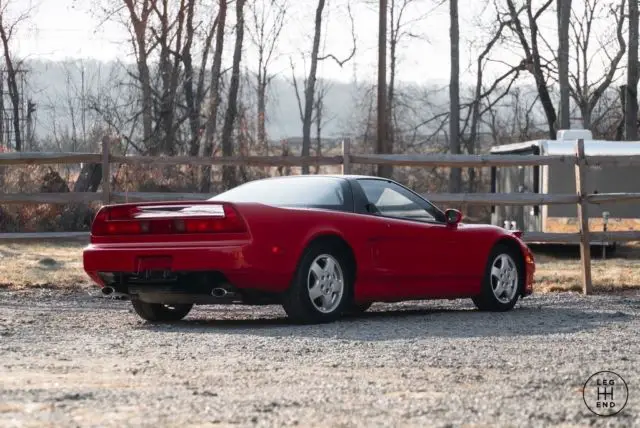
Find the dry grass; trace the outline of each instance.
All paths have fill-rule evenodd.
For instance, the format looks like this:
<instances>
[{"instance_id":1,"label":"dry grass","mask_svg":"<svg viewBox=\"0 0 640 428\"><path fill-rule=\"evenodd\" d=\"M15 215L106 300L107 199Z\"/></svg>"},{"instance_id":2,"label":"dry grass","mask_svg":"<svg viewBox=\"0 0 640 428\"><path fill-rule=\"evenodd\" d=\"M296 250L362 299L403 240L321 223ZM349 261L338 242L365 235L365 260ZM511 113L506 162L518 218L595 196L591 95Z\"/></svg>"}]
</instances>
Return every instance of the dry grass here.
<instances>
[{"instance_id":1,"label":"dry grass","mask_svg":"<svg viewBox=\"0 0 640 428\"><path fill-rule=\"evenodd\" d=\"M74 242L67 243L0 243L0 287L22 288L29 287L45 287L67 289L82 288L90 285L90 281L83 269L82 260L82 249L87 244Z\"/></svg>"},{"instance_id":2,"label":"dry grass","mask_svg":"<svg viewBox=\"0 0 640 428\"><path fill-rule=\"evenodd\" d=\"M92 283L82 269L82 250L85 244L76 242L62 243L18 243L0 244L0 287L22 288L33 287L41 287L65 289L74 289L90 287ZM594 257L592 264L592 273L595 291L609 292L615 290L636 289L640 288L640 247L627 246L618 250L614 259L600 260ZM580 262L576 256L566 255L561 257L543 254L536 252L537 266L535 292L581 291Z\"/></svg>"},{"instance_id":3,"label":"dry grass","mask_svg":"<svg viewBox=\"0 0 640 428\"><path fill-rule=\"evenodd\" d=\"M549 217L547 220L546 231L553 233L576 233L580 231L577 217ZM627 231L640 230L640 219L618 218L610 218L608 222L607 229L609 231ZM589 227L590 231L595 232L603 231L603 218L589 218Z\"/></svg>"},{"instance_id":4,"label":"dry grass","mask_svg":"<svg viewBox=\"0 0 640 428\"><path fill-rule=\"evenodd\" d=\"M540 292L573 291L578 291L582 290L581 275L581 265L579 259L569 259L538 255L536 258L535 291ZM640 289L640 259L631 259L616 258L605 260L592 260L592 279L594 290L604 292L608 292L629 289Z\"/></svg>"}]
</instances>

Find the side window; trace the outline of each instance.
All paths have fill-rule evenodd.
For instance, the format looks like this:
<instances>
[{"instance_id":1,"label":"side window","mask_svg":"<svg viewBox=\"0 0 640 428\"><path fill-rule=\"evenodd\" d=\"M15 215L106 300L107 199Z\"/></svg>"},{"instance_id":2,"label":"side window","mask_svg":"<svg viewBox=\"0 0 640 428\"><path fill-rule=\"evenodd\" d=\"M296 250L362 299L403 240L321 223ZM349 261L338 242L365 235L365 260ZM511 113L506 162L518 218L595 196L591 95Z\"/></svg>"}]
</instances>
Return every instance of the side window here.
<instances>
[{"instance_id":1,"label":"side window","mask_svg":"<svg viewBox=\"0 0 640 428\"><path fill-rule=\"evenodd\" d=\"M428 222L438 221L435 210L432 212L424 207L424 202L419 200L412 194L396 184L380 180L370 180L364 179L359 181L367 199L368 203L373 204L377 210L381 215L386 216Z\"/></svg>"}]
</instances>

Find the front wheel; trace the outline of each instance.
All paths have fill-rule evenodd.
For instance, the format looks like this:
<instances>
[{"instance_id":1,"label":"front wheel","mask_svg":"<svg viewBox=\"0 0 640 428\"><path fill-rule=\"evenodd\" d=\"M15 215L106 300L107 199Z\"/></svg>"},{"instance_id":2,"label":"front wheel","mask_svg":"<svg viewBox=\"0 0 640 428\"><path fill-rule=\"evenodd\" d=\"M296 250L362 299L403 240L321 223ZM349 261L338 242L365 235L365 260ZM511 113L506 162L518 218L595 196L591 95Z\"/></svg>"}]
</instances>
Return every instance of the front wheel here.
<instances>
[{"instance_id":1,"label":"front wheel","mask_svg":"<svg viewBox=\"0 0 640 428\"><path fill-rule=\"evenodd\" d=\"M318 243L311 246L305 250L298 267L293 282L283 298L283 306L289 318L296 323L317 323L336 321L343 312L351 297L351 278L344 251L341 247L334 244L324 243Z\"/></svg>"},{"instance_id":2,"label":"front wheel","mask_svg":"<svg viewBox=\"0 0 640 428\"><path fill-rule=\"evenodd\" d=\"M192 304L182 304L168 305L144 302L136 299L132 301L133 308L140 317L148 321L157 322L167 322L178 321L184 318L189 313L193 306Z\"/></svg>"},{"instance_id":3,"label":"front wheel","mask_svg":"<svg viewBox=\"0 0 640 428\"><path fill-rule=\"evenodd\" d=\"M484 311L508 311L514 307L521 293L525 278L524 275L524 267L520 260L519 254L508 246L498 245L493 250L490 255L485 271L481 292L480 296L475 296L472 300L478 309Z\"/></svg>"}]
</instances>

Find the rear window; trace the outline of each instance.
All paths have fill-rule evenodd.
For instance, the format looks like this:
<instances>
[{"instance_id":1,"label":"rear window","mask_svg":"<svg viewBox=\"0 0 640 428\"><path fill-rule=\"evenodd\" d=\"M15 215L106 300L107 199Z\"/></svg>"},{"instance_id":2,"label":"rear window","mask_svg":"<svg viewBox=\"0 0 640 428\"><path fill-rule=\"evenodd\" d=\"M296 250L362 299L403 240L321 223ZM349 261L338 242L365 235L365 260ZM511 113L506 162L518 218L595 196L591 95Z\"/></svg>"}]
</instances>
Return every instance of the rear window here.
<instances>
[{"instance_id":1,"label":"rear window","mask_svg":"<svg viewBox=\"0 0 640 428\"><path fill-rule=\"evenodd\" d=\"M289 177L259 180L246 183L215 196L209 201L253 202L282 207L301 207L335 209L342 210L345 206L345 197L342 182L340 178L304 176L305 177Z\"/></svg>"}]
</instances>

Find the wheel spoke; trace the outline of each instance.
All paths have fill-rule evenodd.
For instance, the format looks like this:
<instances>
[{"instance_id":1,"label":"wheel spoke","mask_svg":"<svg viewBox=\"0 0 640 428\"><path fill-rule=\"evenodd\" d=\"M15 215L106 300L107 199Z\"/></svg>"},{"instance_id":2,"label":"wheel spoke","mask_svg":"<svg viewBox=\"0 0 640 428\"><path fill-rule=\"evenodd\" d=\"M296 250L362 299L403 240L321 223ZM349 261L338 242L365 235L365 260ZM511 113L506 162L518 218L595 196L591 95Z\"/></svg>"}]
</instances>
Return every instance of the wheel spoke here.
<instances>
[{"instance_id":1,"label":"wheel spoke","mask_svg":"<svg viewBox=\"0 0 640 428\"><path fill-rule=\"evenodd\" d=\"M331 288L333 292L339 293L340 291L343 287L342 280L336 279L331 283Z\"/></svg>"},{"instance_id":2,"label":"wheel spoke","mask_svg":"<svg viewBox=\"0 0 640 428\"><path fill-rule=\"evenodd\" d=\"M491 275L496 278L500 278L500 274L501 272L499 268L495 266L493 266L491 270Z\"/></svg>"},{"instance_id":3,"label":"wheel spoke","mask_svg":"<svg viewBox=\"0 0 640 428\"><path fill-rule=\"evenodd\" d=\"M332 305L333 301L332 300L333 293L328 294L322 296L322 305L325 309L329 309Z\"/></svg>"},{"instance_id":4,"label":"wheel spoke","mask_svg":"<svg viewBox=\"0 0 640 428\"><path fill-rule=\"evenodd\" d=\"M312 301L315 301L318 297L322 296L321 286L320 288L319 282L316 282L309 290L309 296Z\"/></svg>"},{"instance_id":5,"label":"wheel spoke","mask_svg":"<svg viewBox=\"0 0 640 428\"><path fill-rule=\"evenodd\" d=\"M312 264L310 269L311 271L315 276L316 280L318 280L322 277L324 272L323 268L319 265L317 261L313 261L315 262Z\"/></svg>"},{"instance_id":6,"label":"wheel spoke","mask_svg":"<svg viewBox=\"0 0 640 428\"><path fill-rule=\"evenodd\" d=\"M326 263L324 269L324 271L326 274L333 275L335 274L336 266L336 265L333 259L327 258Z\"/></svg>"},{"instance_id":7,"label":"wheel spoke","mask_svg":"<svg viewBox=\"0 0 640 428\"><path fill-rule=\"evenodd\" d=\"M495 288L494 289L494 293L496 297L498 297L502 295L504 287L503 286L503 282L502 280L498 280Z\"/></svg>"}]
</instances>

